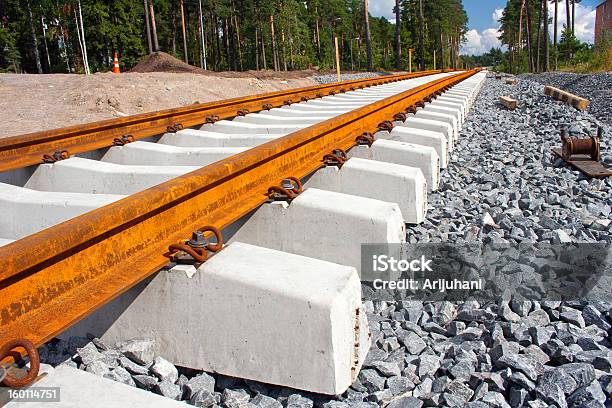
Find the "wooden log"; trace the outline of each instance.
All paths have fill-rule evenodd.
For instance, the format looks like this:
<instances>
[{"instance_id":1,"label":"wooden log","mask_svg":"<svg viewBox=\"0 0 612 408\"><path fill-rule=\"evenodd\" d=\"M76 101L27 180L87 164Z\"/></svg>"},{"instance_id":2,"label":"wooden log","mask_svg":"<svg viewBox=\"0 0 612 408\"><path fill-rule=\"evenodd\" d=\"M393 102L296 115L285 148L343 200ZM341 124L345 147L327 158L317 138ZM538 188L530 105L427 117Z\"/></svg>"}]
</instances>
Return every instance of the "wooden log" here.
<instances>
[{"instance_id":1,"label":"wooden log","mask_svg":"<svg viewBox=\"0 0 612 408\"><path fill-rule=\"evenodd\" d=\"M516 79L512 78L507 78L506 80L506 84L512 85L516 85L517 82Z\"/></svg>"},{"instance_id":2,"label":"wooden log","mask_svg":"<svg viewBox=\"0 0 612 408\"><path fill-rule=\"evenodd\" d=\"M544 90L544 94L552 97L558 100L560 100L570 105L579 110L583 111L587 110L590 102L589 100L570 93L554 87L550 86L545 86Z\"/></svg>"},{"instance_id":3,"label":"wooden log","mask_svg":"<svg viewBox=\"0 0 612 408\"><path fill-rule=\"evenodd\" d=\"M501 96L500 99L500 103L510 110L515 110L513 109L517 108L518 104L517 100L514 99L508 96Z\"/></svg>"}]
</instances>

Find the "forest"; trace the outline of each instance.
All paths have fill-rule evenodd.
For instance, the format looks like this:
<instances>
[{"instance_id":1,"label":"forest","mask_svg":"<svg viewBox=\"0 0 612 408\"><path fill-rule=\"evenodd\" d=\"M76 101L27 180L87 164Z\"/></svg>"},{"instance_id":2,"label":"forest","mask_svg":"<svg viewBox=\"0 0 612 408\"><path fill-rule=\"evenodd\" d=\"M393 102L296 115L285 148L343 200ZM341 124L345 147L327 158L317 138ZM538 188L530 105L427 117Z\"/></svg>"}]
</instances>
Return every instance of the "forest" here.
<instances>
[{"instance_id":1,"label":"forest","mask_svg":"<svg viewBox=\"0 0 612 408\"><path fill-rule=\"evenodd\" d=\"M465 64L469 66L491 66L502 71L515 73L556 71L560 69L575 68L581 65L585 66L585 71L605 69L610 69L610 44L603 41L599 49L579 41L575 34L575 6L582 0L508 0L500 21L501 42L507 49L504 53L499 47L479 56L464 57ZM565 3L565 13L560 13L559 3ZM553 25L551 31L549 25Z\"/></svg>"},{"instance_id":2,"label":"forest","mask_svg":"<svg viewBox=\"0 0 612 408\"><path fill-rule=\"evenodd\" d=\"M374 17L369 13L368 0L33 0L1 0L0 5L0 72L31 73L88 73L112 70L114 52L118 54L122 71L128 70L150 52L163 51L202 69L219 71L328 69L335 67L335 40L337 36L342 70L407 70L412 52L412 69L461 67L459 48L467 28L467 16L460 0L396 0L392 11L396 19L393 23L382 17Z\"/></svg>"}]
</instances>

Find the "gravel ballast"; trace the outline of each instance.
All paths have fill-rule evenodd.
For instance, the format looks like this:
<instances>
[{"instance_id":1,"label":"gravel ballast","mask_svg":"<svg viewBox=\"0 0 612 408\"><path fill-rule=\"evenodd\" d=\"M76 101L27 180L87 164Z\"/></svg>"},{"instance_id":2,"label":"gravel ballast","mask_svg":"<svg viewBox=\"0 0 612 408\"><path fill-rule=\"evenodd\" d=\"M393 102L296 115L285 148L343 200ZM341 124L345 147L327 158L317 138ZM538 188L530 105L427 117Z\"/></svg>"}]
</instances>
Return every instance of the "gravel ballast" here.
<instances>
[{"instance_id":1,"label":"gravel ballast","mask_svg":"<svg viewBox=\"0 0 612 408\"><path fill-rule=\"evenodd\" d=\"M612 125L612 72L605 72L593 74L582 74L566 72L550 72L538 74L525 74L520 76L526 79L538 82L544 85L550 85L564 90L590 100L589 112L595 116L600 120L607 123L608 127Z\"/></svg>"},{"instance_id":2,"label":"gravel ballast","mask_svg":"<svg viewBox=\"0 0 612 408\"><path fill-rule=\"evenodd\" d=\"M341 74L341 81L353 80L373 78L380 76L389 75L389 73L383 72L359 72L355 73L347 73ZM327 84L337 82L337 74L328 74L324 75L313 76L312 79L316 81L320 84ZM392 74L399 74L403 72L395 72Z\"/></svg>"},{"instance_id":3,"label":"gravel ballast","mask_svg":"<svg viewBox=\"0 0 612 408\"><path fill-rule=\"evenodd\" d=\"M372 346L356 382L342 396L330 397L173 366L161 357L152 355L153 345L149 339L135 340L111 346L97 339L73 338L69 341L55 340L40 349L42 360L55 365L62 362L117 381L202 407L314 407L336 408L351 407L532 407L605 407L612 391L612 346L609 335L612 325L612 297L592 302L581 301L515 300L483 303L473 300L462 302L437 302L368 300L364 302L372 335ZM551 242L612 242L610 179L588 180L578 172L553 160L549 151L551 147L560 145L558 127L568 123L572 135L586 135L601 124L610 135L610 127L588 113L583 113L543 95L543 85L520 78L515 86L489 77L465 122L448 168L442 171L440 190L430 195L427 219L422 225L407 227L407 242ZM508 111L498 102L501 95L513 96L520 104L516 110ZM604 137L601 156L610 164L610 142Z\"/></svg>"}]
</instances>

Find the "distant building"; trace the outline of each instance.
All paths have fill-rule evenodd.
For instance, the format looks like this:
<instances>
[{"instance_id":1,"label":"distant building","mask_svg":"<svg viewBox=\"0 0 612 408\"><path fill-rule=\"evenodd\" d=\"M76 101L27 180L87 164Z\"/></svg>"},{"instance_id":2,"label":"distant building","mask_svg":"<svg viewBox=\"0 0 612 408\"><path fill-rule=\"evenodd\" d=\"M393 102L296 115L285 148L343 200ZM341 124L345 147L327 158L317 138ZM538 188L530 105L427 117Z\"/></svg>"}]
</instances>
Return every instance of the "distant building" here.
<instances>
[{"instance_id":1,"label":"distant building","mask_svg":"<svg viewBox=\"0 0 612 408\"><path fill-rule=\"evenodd\" d=\"M606 0L597 6L596 10L595 33L595 46L603 45L604 42L608 42L612 40L612 0Z\"/></svg>"}]
</instances>

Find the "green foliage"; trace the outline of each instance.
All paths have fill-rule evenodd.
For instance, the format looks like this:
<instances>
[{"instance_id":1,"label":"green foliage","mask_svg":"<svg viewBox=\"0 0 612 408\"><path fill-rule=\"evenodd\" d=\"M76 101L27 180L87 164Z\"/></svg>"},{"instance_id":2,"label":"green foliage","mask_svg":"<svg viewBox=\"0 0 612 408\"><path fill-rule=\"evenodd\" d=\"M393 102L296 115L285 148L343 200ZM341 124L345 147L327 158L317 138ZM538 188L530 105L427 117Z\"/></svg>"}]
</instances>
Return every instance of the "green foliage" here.
<instances>
[{"instance_id":1,"label":"green foliage","mask_svg":"<svg viewBox=\"0 0 612 408\"><path fill-rule=\"evenodd\" d=\"M15 32L13 32L7 28L0 26L0 72L6 72L10 71L18 73L20 68L20 55L16 47L17 41L17 37Z\"/></svg>"},{"instance_id":2,"label":"green foliage","mask_svg":"<svg viewBox=\"0 0 612 408\"><path fill-rule=\"evenodd\" d=\"M582 44L569 61L562 65L561 70L582 73L605 71L612 71L612 48L597 48L583 44Z\"/></svg>"},{"instance_id":3,"label":"green foliage","mask_svg":"<svg viewBox=\"0 0 612 408\"><path fill-rule=\"evenodd\" d=\"M424 51L426 67L433 68L433 50L436 50L437 69L442 67L442 56L445 60L444 67L455 65L451 63L451 57L457 58L460 44L467 30L468 17L460 0L445 0L427 1L423 0L424 30ZM419 0L403 0L404 21L408 22L409 38L413 40L415 52L413 60L417 61L417 41L420 30L420 21L418 17L419 5Z\"/></svg>"},{"instance_id":4,"label":"green foliage","mask_svg":"<svg viewBox=\"0 0 612 408\"><path fill-rule=\"evenodd\" d=\"M335 68L334 37L338 37L342 69L364 70L366 66L366 50L364 0L201 0L203 14L207 69L224 70L240 70L273 68L276 58L280 69ZM37 57L44 72L84 72L83 57L77 33L77 0L2 0L0 4L0 70L37 72ZM92 72L112 70L113 52L118 52L122 71L131 68L149 52L143 0L80 0L89 65ZM441 66L443 53L448 67L451 54L456 57L460 41L467 29L467 17L460 0L423 0L424 18L423 40L427 67L433 66L433 49L437 50L437 67ZM184 60L180 0L147 0L154 6L156 29L160 50ZM395 66L395 27L388 19L369 16L374 69L389 70ZM402 68L408 69L408 48L413 48L413 69L417 66L417 42L421 34L418 13L418 0L402 0L400 5ZM193 65L202 65L199 17L200 0L183 0L188 61ZM270 15L274 18L274 54Z\"/></svg>"},{"instance_id":5,"label":"green foliage","mask_svg":"<svg viewBox=\"0 0 612 408\"><path fill-rule=\"evenodd\" d=\"M588 47L587 44L582 43L577 39L572 31L565 24L562 32L561 39L559 43L559 52L564 55L568 63L577 51L584 51Z\"/></svg>"},{"instance_id":6,"label":"green foliage","mask_svg":"<svg viewBox=\"0 0 612 408\"><path fill-rule=\"evenodd\" d=\"M471 68L480 67L491 67L497 70L502 67L505 61L505 55L500 48L493 48L488 52L478 56L464 56L463 59L467 66Z\"/></svg>"},{"instance_id":7,"label":"green foliage","mask_svg":"<svg viewBox=\"0 0 612 408\"><path fill-rule=\"evenodd\" d=\"M565 24L556 50L554 47L553 30L548 33L548 37L544 37L544 3L554 2L556 0L508 0L500 21L501 41L508 47L508 51L504 53L503 61L497 65L497 69L509 72L517 73L543 70L546 50L548 48L550 64L548 70L554 69L553 61L558 60L559 69L566 69L588 71L609 68L609 47L604 46L601 50L595 50L587 44L579 41L572 30L572 25ZM554 14L549 13L547 22L555 25ZM525 7L523 11L521 24L521 5L524 1ZM529 32L531 36L531 45L527 42ZM558 18L562 19L567 18L559 13ZM528 13L531 18L528 25ZM576 3L581 0L570 0ZM532 62L530 66L529 62L530 58Z\"/></svg>"}]
</instances>

